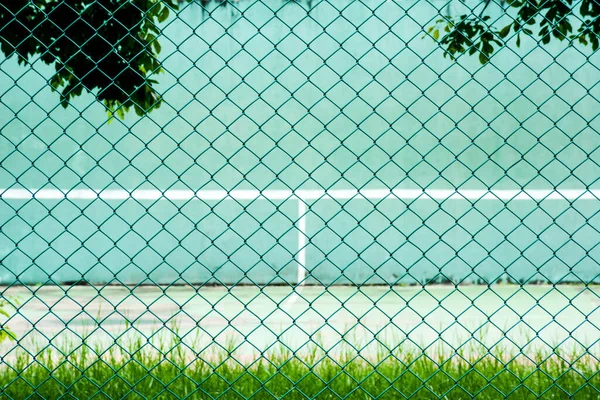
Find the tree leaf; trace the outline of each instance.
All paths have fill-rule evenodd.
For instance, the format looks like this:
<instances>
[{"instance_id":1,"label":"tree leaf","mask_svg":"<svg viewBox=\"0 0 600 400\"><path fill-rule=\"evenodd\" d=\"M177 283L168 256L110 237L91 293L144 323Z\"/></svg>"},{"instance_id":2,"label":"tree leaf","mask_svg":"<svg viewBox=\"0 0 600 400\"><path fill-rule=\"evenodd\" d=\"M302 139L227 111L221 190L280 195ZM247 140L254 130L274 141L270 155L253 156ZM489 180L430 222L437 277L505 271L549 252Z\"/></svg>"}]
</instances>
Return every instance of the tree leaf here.
<instances>
[{"instance_id":1,"label":"tree leaf","mask_svg":"<svg viewBox=\"0 0 600 400\"><path fill-rule=\"evenodd\" d=\"M479 56L479 60L481 64L486 64L489 60L489 58L482 52L480 52Z\"/></svg>"},{"instance_id":2,"label":"tree leaf","mask_svg":"<svg viewBox=\"0 0 600 400\"><path fill-rule=\"evenodd\" d=\"M169 15L169 9L167 6L163 6L163 7L158 15L158 21L162 23L163 22L164 22L168 19Z\"/></svg>"},{"instance_id":3,"label":"tree leaf","mask_svg":"<svg viewBox=\"0 0 600 400\"><path fill-rule=\"evenodd\" d=\"M156 40L152 43L155 50L155 52L157 55L160 54L160 53L162 49L160 43L159 44L158 40Z\"/></svg>"},{"instance_id":4,"label":"tree leaf","mask_svg":"<svg viewBox=\"0 0 600 400\"><path fill-rule=\"evenodd\" d=\"M484 54L489 57L493 52L493 48L491 44L488 43L490 42L483 42L481 49Z\"/></svg>"},{"instance_id":5,"label":"tree leaf","mask_svg":"<svg viewBox=\"0 0 600 400\"><path fill-rule=\"evenodd\" d=\"M502 38L504 38L510 33L511 25L507 25L499 32L499 36Z\"/></svg>"},{"instance_id":6,"label":"tree leaf","mask_svg":"<svg viewBox=\"0 0 600 400\"><path fill-rule=\"evenodd\" d=\"M550 42L551 36L548 34L546 34L542 39L542 43L544 44L548 44Z\"/></svg>"}]
</instances>

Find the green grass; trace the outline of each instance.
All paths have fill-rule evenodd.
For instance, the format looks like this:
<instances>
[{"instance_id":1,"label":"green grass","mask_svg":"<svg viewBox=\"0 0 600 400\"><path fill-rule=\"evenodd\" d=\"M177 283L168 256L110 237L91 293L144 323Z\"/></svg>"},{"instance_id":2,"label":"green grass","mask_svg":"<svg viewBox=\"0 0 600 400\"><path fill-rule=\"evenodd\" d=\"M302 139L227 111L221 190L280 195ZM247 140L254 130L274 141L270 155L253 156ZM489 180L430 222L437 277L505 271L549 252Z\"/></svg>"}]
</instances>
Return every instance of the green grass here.
<instances>
[{"instance_id":1,"label":"green grass","mask_svg":"<svg viewBox=\"0 0 600 400\"><path fill-rule=\"evenodd\" d=\"M404 399L503 399L600 399L600 378L597 361L589 352L564 354L557 352L510 352L500 347L489 350L477 345L469 345L452 354L443 355L442 347L422 352L415 346L410 348L397 346L390 351L382 344L367 358L358 357L350 342L333 354L314 344L295 354L281 345L275 346L263 354L237 361L238 350L233 342L224 348L215 344L203 349L197 341L183 342L176 330L168 336L155 335L150 341L140 335L118 340L108 347L73 341L57 347L39 346L33 353L20 345L13 346L0 365L0 397L11 399L112 399L121 398L266 399Z\"/></svg>"}]
</instances>

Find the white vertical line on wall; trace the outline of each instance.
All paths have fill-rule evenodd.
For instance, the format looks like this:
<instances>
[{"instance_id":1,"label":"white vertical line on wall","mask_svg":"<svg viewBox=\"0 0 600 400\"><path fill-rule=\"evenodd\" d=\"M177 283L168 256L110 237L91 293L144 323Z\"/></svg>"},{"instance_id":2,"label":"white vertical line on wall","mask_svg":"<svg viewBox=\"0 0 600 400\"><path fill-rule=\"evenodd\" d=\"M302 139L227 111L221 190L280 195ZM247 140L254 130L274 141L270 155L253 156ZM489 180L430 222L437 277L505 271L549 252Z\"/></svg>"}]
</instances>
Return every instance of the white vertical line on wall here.
<instances>
[{"instance_id":1,"label":"white vertical line on wall","mask_svg":"<svg viewBox=\"0 0 600 400\"><path fill-rule=\"evenodd\" d=\"M306 223L307 225L307 210L306 203L301 199L297 197L298 208L298 220L297 224L298 230L298 246L297 261L298 265L297 276L297 285L303 285L306 277L306 262L307 228Z\"/></svg>"}]
</instances>

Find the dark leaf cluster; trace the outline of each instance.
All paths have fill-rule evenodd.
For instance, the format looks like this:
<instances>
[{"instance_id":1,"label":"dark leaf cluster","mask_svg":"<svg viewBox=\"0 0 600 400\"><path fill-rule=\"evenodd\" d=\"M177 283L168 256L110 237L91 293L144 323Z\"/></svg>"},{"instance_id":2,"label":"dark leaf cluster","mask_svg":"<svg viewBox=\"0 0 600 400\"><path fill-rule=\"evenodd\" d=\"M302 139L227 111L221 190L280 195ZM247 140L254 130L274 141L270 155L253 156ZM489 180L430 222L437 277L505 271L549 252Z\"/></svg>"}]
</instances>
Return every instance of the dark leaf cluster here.
<instances>
[{"instance_id":1,"label":"dark leaf cluster","mask_svg":"<svg viewBox=\"0 0 600 400\"><path fill-rule=\"evenodd\" d=\"M0 50L8 57L16 54L20 63L27 64L37 56L42 62L54 66L56 71L49 82L53 90L60 92L62 105L66 107L71 100L85 91L95 93L98 100L102 101L110 112L122 117L131 107L140 116L161 105L161 97L154 87L154 76L162 71L158 56L161 50L159 39L161 32L157 24L166 21L172 10L177 9L180 0L3 0L0 4ZM482 64L487 63L494 52L516 36L516 46L521 46L521 35L536 37L541 44L548 44L553 39L590 45L594 51L599 48L600 20L600 0L484 0L469 13L458 16L448 15L436 21L434 26L429 27L428 32L445 50L444 55L454 59L462 54L476 55ZM493 19L486 11L492 1L497 1L503 6L503 15ZM511 22L501 27L497 25L507 17ZM201 5L206 6L210 0L199 0ZM222 6L229 1L221 1Z\"/></svg>"},{"instance_id":2,"label":"dark leaf cluster","mask_svg":"<svg viewBox=\"0 0 600 400\"><path fill-rule=\"evenodd\" d=\"M576 41L584 45L591 44L592 50L597 50L599 45L600 25L600 0L583 0L574 2L573 0L509 0L501 3L504 9L502 16L494 18L484 13L491 0L483 0L483 12L476 12L477 7L470 13L457 16L448 15L436 21L436 25L429 28L429 32L445 50L444 55L454 59L461 54L477 55L482 64L487 63L496 49L506 45L509 40L516 38L515 45L521 47L521 34L535 38L540 44L548 44L554 39L571 43ZM499 21L505 21L508 16L509 23L503 26L497 26ZM445 32L440 39L440 31Z\"/></svg>"},{"instance_id":3,"label":"dark leaf cluster","mask_svg":"<svg viewBox=\"0 0 600 400\"><path fill-rule=\"evenodd\" d=\"M70 100L78 96L84 91L93 92L97 89L97 99L103 102L110 111L122 117L132 106L138 115L142 115L160 105L161 98L154 88L152 76L162 71L157 56L161 50L157 38L161 32L156 24L167 20L171 8L178 6L176 0L3 0L0 4L0 48L5 56L17 55L19 63L28 64L37 55L42 62L54 66L56 71L49 82L52 88L61 93L61 104L66 107Z\"/></svg>"}]
</instances>

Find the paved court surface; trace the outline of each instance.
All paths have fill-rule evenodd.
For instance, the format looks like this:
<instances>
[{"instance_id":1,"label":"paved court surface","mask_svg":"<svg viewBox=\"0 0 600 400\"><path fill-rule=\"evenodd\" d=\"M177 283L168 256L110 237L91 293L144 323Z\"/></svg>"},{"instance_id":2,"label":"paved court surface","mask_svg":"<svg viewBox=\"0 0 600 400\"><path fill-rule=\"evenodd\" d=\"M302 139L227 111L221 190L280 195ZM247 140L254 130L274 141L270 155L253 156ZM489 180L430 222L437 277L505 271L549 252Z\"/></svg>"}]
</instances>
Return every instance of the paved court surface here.
<instances>
[{"instance_id":1,"label":"paved court surface","mask_svg":"<svg viewBox=\"0 0 600 400\"><path fill-rule=\"evenodd\" d=\"M21 304L18 312L8 324L19 336L24 347L34 338L39 344L68 339L78 341L77 336L87 332L96 342L110 344L120 335L140 333L148 337L158 331L165 332L176 324L185 341L191 341L195 333L200 333L198 345L207 346L232 340L243 344L237 354L250 354L263 350L278 341L296 350L312 340L318 340L324 348L335 352L342 337L369 352L377 350L372 339L376 337L391 346L418 344L422 346L445 342L445 349L470 341L480 340L488 347L500 341L506 345L523 346L531 341L530 346L560 345L566 349L578 343L584 346L594 345L600 336L600 287L576 285L532 285L521 288L517 285L463 286L458 290L451 286L435 285L424 289L419 286L372 287L300 287L294 292L290 287L204 287L197 289L190 287L131 287L47 286L2 288L4 296L19 297ZM128 320L136 330L128 329Z\"/></svg>"}]
</instances>

